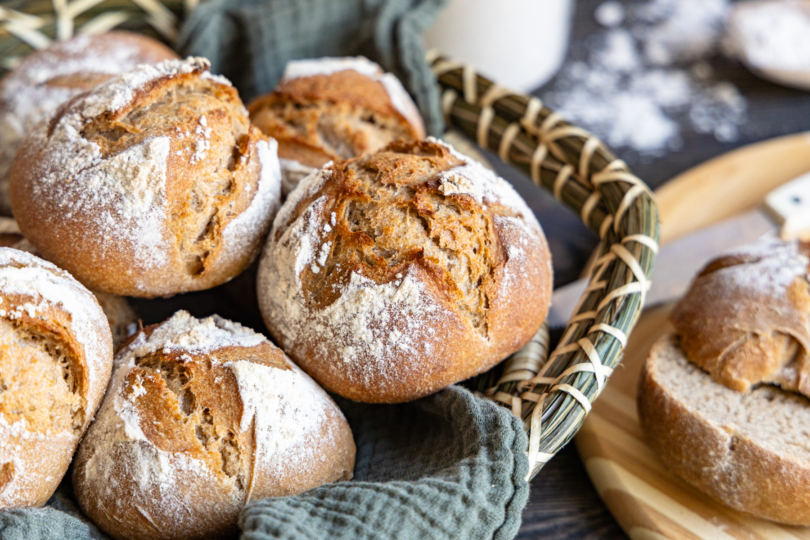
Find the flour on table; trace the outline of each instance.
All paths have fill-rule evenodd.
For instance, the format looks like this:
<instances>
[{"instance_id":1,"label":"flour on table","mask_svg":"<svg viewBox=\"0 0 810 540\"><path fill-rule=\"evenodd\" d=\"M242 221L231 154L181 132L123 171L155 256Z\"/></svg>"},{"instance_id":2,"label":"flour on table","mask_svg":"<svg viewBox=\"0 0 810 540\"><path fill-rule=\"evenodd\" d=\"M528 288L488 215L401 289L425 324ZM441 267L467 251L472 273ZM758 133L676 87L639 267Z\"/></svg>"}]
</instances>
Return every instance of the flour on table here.
<instances>
[{"instance_id":1,"label":"flour on table","mask_svg":"<svg viewBox=\"0 0 810 540\"><path fill-rule=\"evenodd\" d=\"M585 57L569 63L543 98L546 103L571 121L591 131L613 147L632 149L641 157L656 156L680 147L684 130L710 134L721 142L734 141L739 137L739 128L746 118L746 101L732 84L715 79L706 59L717 53L728 8L728 0L655 0L624 6L610 0L597 7L593 17L605 28L592 36Z\"/></svg>"}]
</instances>

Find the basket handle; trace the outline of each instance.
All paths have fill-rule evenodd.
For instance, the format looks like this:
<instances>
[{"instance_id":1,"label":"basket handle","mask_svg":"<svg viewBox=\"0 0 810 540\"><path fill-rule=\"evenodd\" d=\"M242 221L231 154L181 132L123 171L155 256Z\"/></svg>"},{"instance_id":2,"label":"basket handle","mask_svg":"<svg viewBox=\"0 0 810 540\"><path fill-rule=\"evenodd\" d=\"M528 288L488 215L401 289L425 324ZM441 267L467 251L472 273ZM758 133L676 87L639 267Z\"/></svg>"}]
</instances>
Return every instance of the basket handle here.
<instances>
[{"instance_id":1,"label":"basket handle","mask_svg":"<svg viewBox=\"0 0 810 540\"><path fill-rule=\"evenodd\" d=\"M535 476L549 459L573 438L621 358L629 336L643 308L645 293L649 289L653 262L657 252L660 227L657 208L651 190L592 134L563 120L559 114L544 106L538 98L514 93L477 74L472 67L431 52L427 57L442 90L442 106L447 122L528 175L535 184L548 190L564 205L579 215L584 223L601 238L597 259L591 270L589 284L558 345L544 364L540 361L528 362L523 357L519 376L504 377L488 392L520 416L529 435L529 478ZM533 346L534 355L542 354L542 347Z\"/></svg>"}]
</instances>

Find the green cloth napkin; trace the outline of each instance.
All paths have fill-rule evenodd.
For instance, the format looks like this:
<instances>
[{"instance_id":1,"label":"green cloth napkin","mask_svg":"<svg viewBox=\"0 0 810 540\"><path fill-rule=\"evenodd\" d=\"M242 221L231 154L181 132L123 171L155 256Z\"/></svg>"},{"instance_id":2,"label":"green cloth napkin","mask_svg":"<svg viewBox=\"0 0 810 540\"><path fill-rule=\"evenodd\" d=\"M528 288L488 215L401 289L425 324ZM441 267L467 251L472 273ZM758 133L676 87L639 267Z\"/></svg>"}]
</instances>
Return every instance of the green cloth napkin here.
<instances>
[{"instance_id":1,"label":"green cloth napkin","mask_svg":"<svg viewBox=\"0 0 810 540\"><path fill-rule=\"evenodd\" d=\"M438 136L443 133L443 118L441 113L439 91L435 77L426 63L422 35L448 0L210 0L199 5L184 23L176 47L182 54L208 57L212 64L212 71L228 77L235 85L246 102L259 95L273 91L289 60L320 57L362 55L379 63L384 69L397 75L415 99L430 134Z\"/></svg>"},{"instance_id":2,"label":"green cloth napkin","mask_svg":"<svg viewBox=\"0 0 810 540\"><path fill-rule=\"evenodd\" d=\"M452 540L511 540L517 533L529 490L525 477L528 473L527 438L520 421L507 410L491 402L476 398L465 388L451 387L434 395L411 403L396 405L368 405L337 399L352 428L358 446L354 480L320 487L297 496L254 501L243 510L239 522L243 540L379 540ZM75 505L68 475L46 508L16 510L0 513L0 537L4 540L107 540L102 534L80 514Z\"/></svg>"},{"instance_id":3,"label":"green cloth napkin","mask_svg":"<svg viewBox=\"0 0 810 540\"><path fill-rule=\"evenodd\" d=\"M419 540L427 539L510 540L517 534L529 489L525 479L528 472L527 437L520 421L505 409L491 402L476 398L465 388L451 387L431 397L406 404L384 406L363 404L340 400L340 405L351 425L358 448L354 480L320 487L298 496L262 500L247 505L240 518L243 540L300 539L370 540L374 539Z\"/></svg>"}]
</instances>

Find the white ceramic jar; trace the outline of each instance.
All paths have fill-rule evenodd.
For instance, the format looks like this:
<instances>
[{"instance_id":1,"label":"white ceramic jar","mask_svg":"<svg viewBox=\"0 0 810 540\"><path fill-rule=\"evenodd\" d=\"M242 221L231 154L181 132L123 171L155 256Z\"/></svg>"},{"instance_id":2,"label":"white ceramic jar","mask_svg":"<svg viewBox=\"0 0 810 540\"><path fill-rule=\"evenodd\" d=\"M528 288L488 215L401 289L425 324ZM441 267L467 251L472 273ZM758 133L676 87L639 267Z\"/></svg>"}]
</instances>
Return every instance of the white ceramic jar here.
<instances>
[{"instance_id":1,"label":"white ceramic jar","mask_svg":"<svg viewBox=\"0 0 810 540\"><path fill-rule=\"evenodd\" d=\"M574 0L452 0L425 35L427 49L435 49L456 59L471 63L481 73L509 88L524 92L534 90L550 79L560 67L566 52Z\"/></svg>"}]
</instances>

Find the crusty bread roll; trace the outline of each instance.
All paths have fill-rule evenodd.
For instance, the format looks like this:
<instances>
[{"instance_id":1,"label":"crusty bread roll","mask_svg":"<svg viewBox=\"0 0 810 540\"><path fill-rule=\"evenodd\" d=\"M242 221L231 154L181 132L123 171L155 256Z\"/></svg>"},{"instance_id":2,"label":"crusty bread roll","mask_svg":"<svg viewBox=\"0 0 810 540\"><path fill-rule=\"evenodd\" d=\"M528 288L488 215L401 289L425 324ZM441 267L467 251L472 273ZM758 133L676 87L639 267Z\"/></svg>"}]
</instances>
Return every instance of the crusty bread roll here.
<instances>
[{"instance_id":1,"label":"crusty bread roll","mask_svg":"<svg viewBox=\"0 0 810 540\"><path fill-rule=\"evenodd\" d=\"M137 333L116 355L113 381L96 418L76 454L73 483L81 508L99 527L118 540L203 539L229 537L235 532L239 511L249 500L300 493L324 483L351 478L356 450L350 429L341 412L330 397L261 334L216 316L199 321L182 310L166 321Z\"/></svg>"},{"instance_id":2,"label":"crusty bread roll","mask_svg":"<svg viewBox=\"0 0 810 540\"><path fill-rule=\"evenodd\" d=\"M94 416L109 381L112 364L112 344L109 326L94 296L66 272L28 253L8 248L0 248L0 509L43 505L54 492L66 471L79 441Z\"/></svg>"},{"instance_id":3,"label":"crusty bread roll","mask_svg":"<svg viewBox=\"0 0 810 540\"><path fill-rule=\"evenodd\" d=\"M806 430L810 424L810 403L804 396L784 391L770 385L762 385L747 393L737 392L717 383L705 372L687 360L679 339L672 334L664 337L653 347L640 380L638 398L640 422L650 444L669 469L705 493L735 509L779 522L800 525L810 525L810 449Z\"/></svg>"},{"instance_id":4,"label":"crusty bread roll","mask_svg":"<svg viewBox=\"0 0 810 540\"><path fill-rule=\"evenodd\" d=\"M329 161L350 158L378 150L396 140L419 140L424 138L425 130L420 114L407 92L395 76L384 72L378 65L362 57L350 58L325 58L293 61L288 64L281 82L273 92L255 99L248 106L253 123L266 134L278 140L283 176L283 196L287 195L301 179Z\"/></svg>"},{"instance_id":5,"label":"crusty bread roll","mask_svg":"<svg viewBox=\"0 0 810 540\"><path fill-rule=\"evenodd\" d=\"M8 193L11 167L18 148L26 134L40 121L50 117L60 105L80 93L88 90L116 75L122 74L140 64L155 64L164 60L179 58L173 51L161 43L146 36L124 31L116 31L98 35L81 35L65 41L59 41L44 49L28 55L0 81L0 213L10 216L11 208Z\"/></svg>"},{"instance_id":6,"label":"crusty bread roll","mask_svg":"<svg viewBox=\"0 0 810 540\"><path fill-rule=\"evenodd\" d=\"M422 397L492 367L531 339L547 314L552 286L550 256L545 237L532 212L507 182L444 144L432 139L423 142L395 143L376 153L334 164L307 178L289 196L275 221L261 259L257 281L259 305L270 334L297 363L327 389L354 400L369 402L402 402Z\"/></svg>"},{"instance_id":7,"label":"crusty bread roll","mask_svg":"<svg viewBox=\"0 0 810 540\"><path fill-rule=\"evenodd\" d=\"M708 371L716 381L738 391L748 391L754 384L770 383L810 396L810 280L810 244L768 239L721 257L710 263L697 277L683 300L679 302L670 317L690 361Z\"/></svg>"},{"instance_id":8,"label":"crusty bread roll","mask_svg":"<svg viewBox=\"0 0 810 540\"><path fill-rule=\"evenodd\" d=\"M114 351L128 337L136 332L138 318L133 308L124 297L91 290L102 309L109 323L112 336ZM20 231L16 221L12 218L0 216L0 247L8 247L27 252L39 257L39 254L35 247L26 240Z\"/></svg>"},{"instance_id":9,"label":"crusty bread roll","mask_svg":"<svg viewBox=\"0 0 810 540\"><path fill-rule=\"evenodd\" d=\"M235 89L225 79L209 74L207 60L193 57L182 61L166 61L156 66L144 65L71 100L51 121L38 124L20 149L12 173L11 200L21 231L47 259L63 267L92 289L116 294L147 297L162 296L214 287L241 273L254 258L279 203L280 175L275 141L267 140L251 123Z\"/></svg>"}]
</instances>

